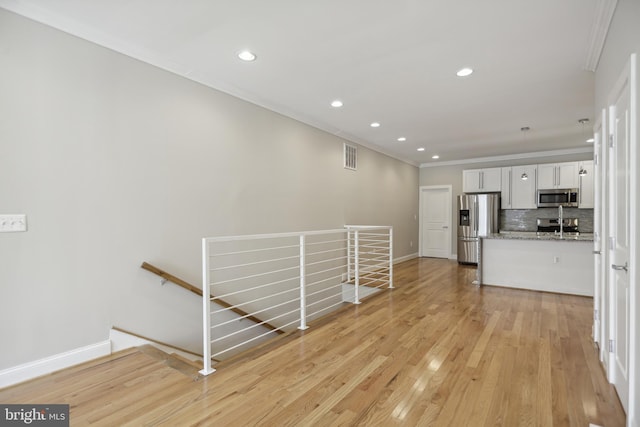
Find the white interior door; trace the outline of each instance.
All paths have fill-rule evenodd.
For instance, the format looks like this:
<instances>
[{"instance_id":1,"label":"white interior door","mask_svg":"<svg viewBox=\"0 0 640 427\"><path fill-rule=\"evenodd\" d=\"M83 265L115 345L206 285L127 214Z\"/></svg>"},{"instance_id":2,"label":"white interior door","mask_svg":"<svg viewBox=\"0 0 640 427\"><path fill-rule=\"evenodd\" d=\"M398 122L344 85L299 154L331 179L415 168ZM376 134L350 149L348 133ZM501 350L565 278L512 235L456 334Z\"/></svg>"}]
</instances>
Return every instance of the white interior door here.
<instances>
[{"instance_id":1,"label":"white interior door","mask_svg":"<svg viewBox=\"0 0 640 427\"><path fill-rule=\"evenodd\" d=\"M428 257L449 258L451 254L451 232L452 228L451 224L452 190L451 186L425 186L420 188L420 256Z\"/></svg>"},{"instance_id":2,"label":"white interior door","mask_svg":"<svg viewBox=\"0 0 640 427\"><path fill-rule=\"evenodd\" d=\"M611 337L613 341L611 347L612 380L625 411L628 411L629 395L629 333L630 319L629 278L630 216L630 97L629 76L628 71L615 91L610 109L610 156L609 180L610 184L610 259L611 317Z\"/></svg>"}]
</instances>

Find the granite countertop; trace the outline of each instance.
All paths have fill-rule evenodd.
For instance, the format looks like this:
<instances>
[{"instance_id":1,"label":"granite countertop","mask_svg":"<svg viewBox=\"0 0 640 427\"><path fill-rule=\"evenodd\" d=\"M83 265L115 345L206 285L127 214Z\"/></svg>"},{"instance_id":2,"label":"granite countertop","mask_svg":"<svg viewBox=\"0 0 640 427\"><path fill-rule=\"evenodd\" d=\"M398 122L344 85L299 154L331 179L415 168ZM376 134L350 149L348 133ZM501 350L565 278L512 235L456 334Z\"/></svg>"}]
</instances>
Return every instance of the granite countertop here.
<instances>
[{"instance_id":1,"label":"granite countertop","mask_svg":"<svg viewBox=\"0 0 640 427\"><path fill-rule=\"evenodd\" d=\"M593 233L581 233L578 235L570 235L564 234L562 240L559 235L557 235L550 233L525 232L511 231L502 231L499 233L494 233L482 238L491 239L500 239L523 240L534 240L557 241L588 241L593 242L594 238Z\"/></svg>"}]
</instances>

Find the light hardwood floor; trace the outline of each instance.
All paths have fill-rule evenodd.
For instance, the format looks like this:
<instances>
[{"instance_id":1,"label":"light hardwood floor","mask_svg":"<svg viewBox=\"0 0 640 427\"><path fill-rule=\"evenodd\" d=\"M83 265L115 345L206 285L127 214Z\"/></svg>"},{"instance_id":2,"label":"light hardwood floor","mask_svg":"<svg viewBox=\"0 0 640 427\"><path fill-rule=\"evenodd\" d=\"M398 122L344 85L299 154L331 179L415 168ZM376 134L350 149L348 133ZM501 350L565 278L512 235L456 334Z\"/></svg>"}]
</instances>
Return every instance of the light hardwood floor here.
<instances>
[{"instance_id":1,"label":"light hardwood floor","mask_svg":"<svg viewBox=\"0 0 640 427\"><path fill-rule=\"evenodd\" d=\"M246 357L222 364L214 375L198 379L192 367L176 369L146 350L130 350L0 391L0 403L67 403L71 405L71 426L100 425L308 426L394 426L566 426L623 426L626 419L612 387L606 381L591 338L592 298L470 285L476 271L451 261L423 258L396 265L394 273L396 289L369 298L360 306L349 306L294 337L282 337L280 346L267 346Z\"/></svg>"}]
</instances>

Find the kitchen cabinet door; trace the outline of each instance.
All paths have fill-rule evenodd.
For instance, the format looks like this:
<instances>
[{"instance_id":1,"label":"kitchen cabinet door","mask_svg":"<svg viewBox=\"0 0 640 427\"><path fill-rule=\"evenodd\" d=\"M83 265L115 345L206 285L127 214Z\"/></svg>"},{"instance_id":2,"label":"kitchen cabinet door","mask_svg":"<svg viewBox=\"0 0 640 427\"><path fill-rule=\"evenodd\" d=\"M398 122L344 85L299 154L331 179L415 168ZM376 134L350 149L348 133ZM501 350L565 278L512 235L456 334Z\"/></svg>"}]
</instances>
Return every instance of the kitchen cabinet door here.
<instances>
[{"instance_id":1,"label":"kitchen cabinet door","mask_svg":"<svg viewBox=\"0 0 640 427\"><path fill-rule=\"evenodd\" d=\"M536 196L536 185L537 165L525 165L523 166L516 166L512 167L511 198L511 209L537 209Z\"/></svg>"},{"instance_id":2,"label":"kitchen cabinet door","mask_svg":"<svg viewBox=\"0 0 640 427\"><path fill-rule=\"evenodd\" d=\"M472 193L481 192L481 175L482 171L479 169L472 170L463 170L463 193Z\"/></svg>"},{"instance_id":3,"label":"kitchen cabinet door","mask_svg":"<svg viewBox=\"0 0 640 427\"><path fill-rule=\"evenodd\" d=\"M537 168L537 189L550 189L557 188L556 179L556 164L539 164Z\"/></svg>"},{"instance_id":4,"label":"kitchen cabinet door","mask_svg":"<svg viewBox=\"0 0 640 427\"><path fill-rule=\"evenodd\" d=\"M501 170L502 179L500 209L512 209L511 187L512 167L502 167Z\"/></svg>"},{"instance_id":5,"label":"kitchen cabinet door","mask_svg":"<svg viewBox=\"0 0 640 427\"><path fill-rule=\"evenodd\" d=\"M578 163L576 162L557 163L558 178L557 182L558 182L557 188L564 189L578 188L578 170Z\"/></svg>"},{"instance_id":6,"label":"kitchen cabinet door","mask_svg":"<svg viewBox=\"0 0 640 427\"><path fill-rule=\"evenodd\" d=\"M543 164L537 165L537 172L538 174L537 189L569 189L578 188L578 162L567 162L563 163Z\"/></svg>"},{"instance_id":7,"label":"kitchen cabinet door","mask_svg":"<svg viewBox=\"0 0 640 427\"><path fill-rule=\"evenodd\" d=\"M463 171L463 192L468 193L476 193L497 192L501 192L501 168L488 168L486 169L472 169Z\"/></svg>"},{"instance_id":8,"label":"kitchen cabinet door","mask_svg":"<svg viewBox=\"0 0 640 427\"><path fill-rule=\"evenodd\" d=\"M491 168L487 169L482 169L482 192L500 192L502 187L501 184L502 180L501 169L503 168Z\"/></svg>"},{"instance_id":9,"label":"kitchen cabinet door","mask_svg":"<svg viewBox=\"0 0 640 427\"><path fill-rule=\"evenodd\" d=\"M579 208L594 208L594 161L584 161L579 163L578 169L587 172L582 176L579 175Z\"/></svg>"}]
</instances>

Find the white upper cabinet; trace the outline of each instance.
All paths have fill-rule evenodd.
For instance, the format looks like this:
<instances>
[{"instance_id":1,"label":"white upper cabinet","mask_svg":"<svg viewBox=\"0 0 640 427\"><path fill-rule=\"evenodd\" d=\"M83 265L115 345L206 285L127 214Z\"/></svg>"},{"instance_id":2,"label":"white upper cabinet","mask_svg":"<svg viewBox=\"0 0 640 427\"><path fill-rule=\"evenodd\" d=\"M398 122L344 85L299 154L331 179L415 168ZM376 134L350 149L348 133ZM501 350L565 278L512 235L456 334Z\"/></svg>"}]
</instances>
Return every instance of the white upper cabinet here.
<instances>
[{"instance_id":1,"label":"white upper cabinet","mask_svg":"<svg viewBox=\"0 0 640 427\"><path fill-rule=\"evenodd\" d=\"M537 165L525 165L523 166L515 166L502 168L502 180L501 209L534 209L537 207L536 200L536 189Z\"/></svg>"},{"instance_id":2,"label":"white upper cabinet","mask_svg":"<svg viewBox=\"0 0 640 427\"><path fill-rule=\"evenodd\" d=\"M537 165L538 176L537 181L537 189L561 189L578 188L578 175L579 167L578 162L564 162L566 163L544 164Z\"/></svg>"},{"instance_id":3,"label":"white upper cabinet","mask_svg":"<svg viewBox=\"0 0 640 427\"><path fill-rule=\"evenodd\" d=\"M501 192L501 168L489 168L485 169L479 169L463 170L463 192L466 193L493 192Z\"/></svg>"},{"instance_id":4,"label":"white upper cabinet","mask_svg":"<svg viewBox=\"0 0 640 427\"><path fill-rule=\"evenodd\" d=\"M594 208L594 161L583 161L579 163L579 165L579 208ZM580 175L580 171L584 172Z\"/></svg>"}]
</instances>

